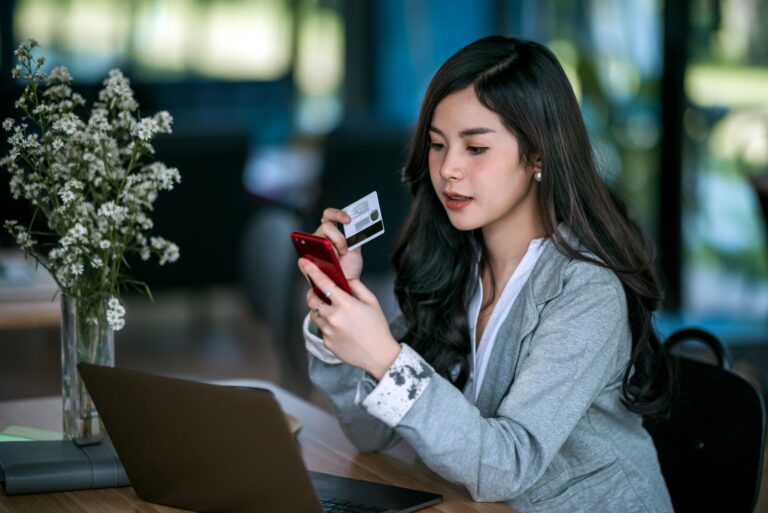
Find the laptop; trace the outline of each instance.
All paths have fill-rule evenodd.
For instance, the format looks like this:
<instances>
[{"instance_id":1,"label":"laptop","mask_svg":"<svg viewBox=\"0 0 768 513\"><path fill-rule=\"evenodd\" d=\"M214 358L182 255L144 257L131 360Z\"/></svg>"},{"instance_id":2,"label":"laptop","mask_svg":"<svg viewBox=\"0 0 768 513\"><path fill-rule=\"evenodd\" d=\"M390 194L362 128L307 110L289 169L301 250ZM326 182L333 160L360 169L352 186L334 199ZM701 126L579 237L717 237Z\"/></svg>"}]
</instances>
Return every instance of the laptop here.
<instances>
[{"instance_id":1,"label":"laptop","mask_svg":"<svg viewBox=\"0 0 768 513\"><path fill-rule=\"evenodd\" d=\"M300 445L291 433L284 414L271 391L263 389L215 385L158 376L135 371L82 363L77 366L136 494L145 501L201 512L333 513L338 512L411 512L439 503L442 495L308 471L302 461Z\"/></svg>"}]
</instances>

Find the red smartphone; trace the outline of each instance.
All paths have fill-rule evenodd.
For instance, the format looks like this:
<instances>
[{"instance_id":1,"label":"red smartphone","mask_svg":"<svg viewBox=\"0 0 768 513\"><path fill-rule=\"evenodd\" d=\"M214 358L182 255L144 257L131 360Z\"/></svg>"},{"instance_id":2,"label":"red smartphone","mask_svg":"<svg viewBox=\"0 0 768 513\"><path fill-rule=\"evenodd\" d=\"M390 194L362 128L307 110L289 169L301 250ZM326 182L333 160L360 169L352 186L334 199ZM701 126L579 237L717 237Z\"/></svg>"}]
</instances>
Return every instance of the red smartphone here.
<instances>
[{"instance_id":1,"label":"red smartphone","mask_svg":"<svg viewBox=\"0 0 768 513\"><path fill-rule=\"evenodd\" d=\"M351 290L345 277L335 251L330 241L324 238L300 232L292 232L291 237L296 251L299 256L307 259L316 265L340 287L340 288L351 295ZM324 291L317 287L311 279L309 279L315 292L325 303L330 304L331 300L325 296Z\"/></svg>"}]
</instances>

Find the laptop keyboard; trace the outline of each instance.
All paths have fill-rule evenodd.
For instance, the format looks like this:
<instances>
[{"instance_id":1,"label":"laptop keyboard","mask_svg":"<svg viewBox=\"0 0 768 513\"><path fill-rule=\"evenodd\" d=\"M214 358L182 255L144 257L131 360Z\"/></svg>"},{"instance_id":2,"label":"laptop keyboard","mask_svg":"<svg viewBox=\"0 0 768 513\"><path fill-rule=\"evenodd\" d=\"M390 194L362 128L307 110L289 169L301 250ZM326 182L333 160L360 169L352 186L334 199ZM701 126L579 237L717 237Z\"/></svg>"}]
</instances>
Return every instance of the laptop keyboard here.
<instances>
[{"instance_id":1,"label":"laptop keyboard","mask_svg":"<svg viewBox=\"0 0 768 513\"><path fill-rule=\"evenodd\" d=\"M386 511L386 509L379 507L366 505L328 497L320 497L320 501L326 513L380 513Z\"/></svg>"}]
</instances>

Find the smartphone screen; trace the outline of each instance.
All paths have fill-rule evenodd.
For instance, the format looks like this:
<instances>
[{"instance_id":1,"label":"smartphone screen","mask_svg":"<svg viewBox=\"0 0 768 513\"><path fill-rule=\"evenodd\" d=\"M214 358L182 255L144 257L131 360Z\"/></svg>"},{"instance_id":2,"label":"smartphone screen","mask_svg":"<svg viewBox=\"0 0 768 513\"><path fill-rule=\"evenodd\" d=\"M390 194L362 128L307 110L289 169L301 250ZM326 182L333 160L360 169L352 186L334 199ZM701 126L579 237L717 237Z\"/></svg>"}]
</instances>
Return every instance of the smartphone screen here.
<instances>
[{"instance_id":1,"label":"smartphone screen","mask_svg":"<svg viewBox=\"0 0 768 513\"><path fill-rule=\"evenodd\" d=\"M330 241L324 238L300 232L292 232L291 237L296 251L299 256L307 259L316 265L340 287L343 291L352 294L334 249ZM319 288L310 280L316 294L325 302L330 304L331 300L325 296L324 291Z\"/></svg>"}]
</instances>

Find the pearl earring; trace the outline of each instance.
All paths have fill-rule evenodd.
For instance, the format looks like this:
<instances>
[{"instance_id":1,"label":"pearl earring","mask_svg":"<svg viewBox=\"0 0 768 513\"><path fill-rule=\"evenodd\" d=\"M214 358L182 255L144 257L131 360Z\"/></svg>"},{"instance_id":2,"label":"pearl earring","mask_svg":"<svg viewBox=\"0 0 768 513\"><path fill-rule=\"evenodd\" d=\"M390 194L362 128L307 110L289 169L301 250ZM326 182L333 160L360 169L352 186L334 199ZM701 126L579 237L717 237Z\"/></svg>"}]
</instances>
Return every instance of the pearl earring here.
<instances>
[{"instance_id":1,"label":"pearl earring","mask_svg":"<svg viewBox=\"0 0 768 513\"><path fill-rule=\"evenodd\" d=\"M542 175L541 171L537 171L536 173L535 171L534 177L537 182L541 182L542 180Z\"/></svg>"}]
</instances>

